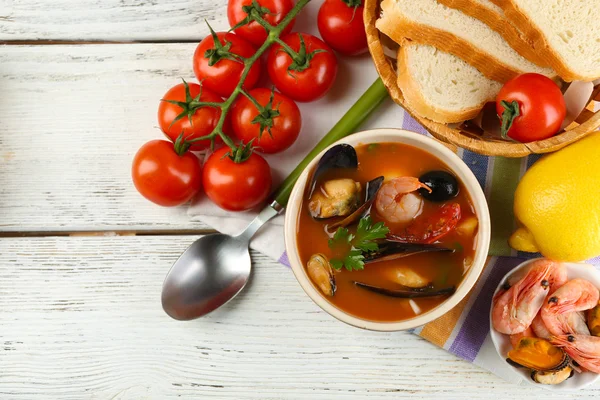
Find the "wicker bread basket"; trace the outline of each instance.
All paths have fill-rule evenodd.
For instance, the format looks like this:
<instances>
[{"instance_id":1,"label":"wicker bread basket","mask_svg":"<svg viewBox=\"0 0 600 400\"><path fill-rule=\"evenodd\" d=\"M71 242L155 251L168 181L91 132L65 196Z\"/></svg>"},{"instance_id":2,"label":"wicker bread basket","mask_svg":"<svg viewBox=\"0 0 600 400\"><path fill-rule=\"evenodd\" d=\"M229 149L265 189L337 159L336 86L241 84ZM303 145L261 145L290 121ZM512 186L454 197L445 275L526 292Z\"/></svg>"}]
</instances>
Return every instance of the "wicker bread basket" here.
<instances>
[{"instance_id":1,"label":"wicker bread basket","mask_svg":"<svg viewBox=\"0 0 600 400\"><path fill-rule=\"evenodd\" d=\"M532 154L553 152L574 142L592 132L600 127L600 111L593 112L595 102L600 102L600 85L595 86L591 102L565 131L551 138L539 141L527 143L519 143L507 141L482 134L480 129L471 124L465 123L455 128L421 117L408 107L397 83L396 60L385 55L383 41L387 39L375 28L375 23L380 14L380 0L365 0L365 11L364 20L369 48L377 70L394 101L406 110L435 137L444 142L461 147L480 154L510 157L522 157Z\"/></svg>"}]
</instances>

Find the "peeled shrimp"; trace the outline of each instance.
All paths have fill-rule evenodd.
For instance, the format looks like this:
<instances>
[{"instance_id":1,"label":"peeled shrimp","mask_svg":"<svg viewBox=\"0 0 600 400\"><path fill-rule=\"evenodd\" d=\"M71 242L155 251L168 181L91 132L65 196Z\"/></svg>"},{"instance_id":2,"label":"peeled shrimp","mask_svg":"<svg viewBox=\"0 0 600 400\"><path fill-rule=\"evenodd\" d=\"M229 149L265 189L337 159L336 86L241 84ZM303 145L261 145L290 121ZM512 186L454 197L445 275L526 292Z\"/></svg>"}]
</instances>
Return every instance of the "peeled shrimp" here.
<instances>
[{"instance_id":1,"label":"peeled shrimp","mask_svg":"<svg viewBox=\"0 0 600 400\"><path fill-rule=\"evenodd\" d=\"M541 310L541 316L545 325L553 335L562 335L574 333L581 334L590 334L583 315L578 313L592 308L599 303L600 291L590 282L586 280L577 278L567 282L549 296Z\"/></svg>"},{"instance_id":2,"label":"peeled shrimp","mask_svg":"<svg viewBox=\"0 0 600 400\"><path fill-rule=\"evenodd\" d=\"M542 319L541 314L539 311L536 316L533 320L531 326L536 336L543 339L547 339L548 341L552 335L548 329L545 325Z\"/></svg>"},{"instance_id":3,"label":"peeled shrimp","mask_svg":"<svg viewBox=\"0 0 600 400\"><path fill-rule=\"evenodd\" d=\"M376 197L375 204L377 211L382 218L389 222L396 223L405 223L410 221L420 214L423 206L423 201L421 197L411 193L423 187L431 193L431 189L416 178L412 177L398 177L384 183L379 190Z\"/></svg>"},{"instance_id":4,"label":"peeled shrimp","mask_svg":"<svg viewBox=\"0 0 600 400\"><path fill-rule=\"evenodd\" d=\"M494 327L498 332L510 335L523 332L531 325L532 321L542 306L548 293L550 284L548 280L557 263L547 260L538 260L533 262L529 270L525 276L511 287L495 296L493 301L492 318L492 322Z\"/></svg>"},{"instance_id":5,"label":"peeled shrimp","mask_svg":"<svg viewBox=\"0 0 600 400\"><path fill-rule=\"evenodd\" d=\"M553 344L564 349L566 353L582 367L592 372L599 373L600 375L600 337L576 334L572 334L570 335L561 335L552 337L550 341Z\"/></svg>"}]
</instances>

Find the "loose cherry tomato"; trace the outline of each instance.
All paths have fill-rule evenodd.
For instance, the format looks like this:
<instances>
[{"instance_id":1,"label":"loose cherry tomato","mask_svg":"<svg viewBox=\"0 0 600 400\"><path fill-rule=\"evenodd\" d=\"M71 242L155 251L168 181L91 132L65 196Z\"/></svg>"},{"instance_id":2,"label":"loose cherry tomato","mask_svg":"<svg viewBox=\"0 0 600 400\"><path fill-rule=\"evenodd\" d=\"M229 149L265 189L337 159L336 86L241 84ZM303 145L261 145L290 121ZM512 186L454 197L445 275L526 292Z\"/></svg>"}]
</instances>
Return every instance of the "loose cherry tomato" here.
<instances>
[{"instance_id":1,"label":"loose cherry tomato","mask_svg":"<svg viewBox=\"0 0 600 400\"><path fill-rule=\"evenodd\" d=\"M267 61L267 69L272 82L281 93L295 100L304 102L316 100L326 94L332 88L338 69L337 60L332 50L322 41L316 37L305 33L291 33L281 39L295 52L291 55L278 43L271 48Z\"/></svg>"},{"instance_id":2,"label":"loose cherry tomato","mask_svg":"<svg viewBox=\"0 0 600 400\"><path fill-rule=\"evenodd\" d=\"M293 0L257 0L257 4L264 9L268 9L260 13L263 19L273 26L278 25L290 11L294 6ZM263 44L267 37L267 32L259 23L253 21L248 24L242 26L234 30L234 32L254 45L254 46L259 47ZM227 13L229 23L232 28L246 18L248 14L243 10L243 6L250 7L254 0L228 0ZM290 32L293 27L295 20L292 20L281 34L284 35Z\"/></svg>"},{"instance_id":3,"label":"loose cherry tomato","mask_svg":"<svg viewBox=\"0 0 600 400\"><path fill-rule=\"evenodd\" d=\"M221 208L232 211L241 211L251 209L261 204L270 193L272 180L270 167L264 158L254 152L244 161L236 163L226 154L231 151L228 147L223 147L212 154L205 163L203 173L203 184L208 197Z\"/></svg>"},{"instance_id":4,"label":"loose cherry tomato","mask_svg":"<svg viewBox=\"0 0 600 400\"><path fill-rule=\"evenodd\" d=\"M461 211L460 204L456 203L451 203L444 205L432 215L426 218L421 218L417 217L401 234L393 234L388 236L389 240L397 241L405 243L412 243L431 244L445 236L455 229L461 218Z\"/></svg>"},{"instance_id":5,"label":"loose cherry tomato","mask_svg":"<svg viewBox=\"0 0 600 400\"><path fill-rule=\"evenodd\" d=\"M554 136L559 130L566 116L566 105L561 91L554 81L547 77L536 73L527 73L518 76L507 82L500 91L496 100L496 110L502 123L502 134L520 142L530 142L544 139Z\"/></svg>"},{"instance_id":6,"label":"loose cherry tomato","mask_svg":"<svg viewBox=\"0 0 600 400\"><path fill-rule=\"evenodd\" d=\"M162 206L175 206L183 204L190 200L201 188L201 177L202 169L198 159L192 152L186 152L180 156L176 153L173 143L163 140L153 140L143 145L138 151L134 158L132 166L132 176L134 184L139 193L147 199Z\"/></svg>"},{"instance_id":7,"label":"loose cherry tomato","mask_svg":"<svg viewBox=\"0 0 600 400\"><path fill-rule=\"evenodd\" d=\"M221 110L213 107L203 107L199 108L195 111L191 110L190 106L194 101L211 102L219 103L223 100L211 91L194 83L187 83L188 90L186 94L186 83L181 83L173 87L167 91L159 105L158 114L159 127L174 143L182 132L187 140L192 139L210 134L217 124L221 114ZM191 150L199 151L210 147L210 140L203 140L192 144ZM216 136L215 143L219 145L222 141L220 136ZM177 102L180 104L174 104L171 102ZM231 130L224 127L226 131ZM226 122L228 125L229 118Z\"/></svg>"},{"instance_id":8,"label":"loose cherry tomato","mask_svg":"<svg viewBox=\"0 0 600 400\"><path fill-rule=\"evenodd\" d=\"M320 34L323 39L330 47L339 52L346 55L356 55L364 53L368 50L367 39L363 21L364 0L326 0L320 7L318 15L318 27Z\"/></svg>"},{"instance_id":9,"label":"loose cherry tomato","mask_svg":"<svg viewBox=\"0 0 600 400\"><path fill-rule=\"evenodd\" d=\"M215 46L215 42L211 34L202 40L196 49L193 61L193 69L198 80L202 82L203 87L207 88L220 96L225 98L230 96L240 80L244 67L244 63L233 56L225 54L223 47L231 43L231 46L228 51L236 55L246 58L251 57L257 51L250 43L238 36L232 33L218 32L217 35L219 45ZM260 76L261 70L260 60L257 60L251 68L243 85L244 90L248 90L254 87Z\"/></svg>"},{"instance_id":10,"label":"loose cherry tomato","mask_svg":"<svg viewBox=\"0 0 600 400\"><path fill-rule=\"evenodd\" d=\"M254 139L252 143L256 150L266 153L278 153L290 147L296 141L301 129L301 113L295 102L283 95L265 88L256 88L247 93L263 107L260 111L247 97L243 96L238 97L231 110L230 117L234 134L244 143L248 143Z\"/></svg>"}]
</instances>

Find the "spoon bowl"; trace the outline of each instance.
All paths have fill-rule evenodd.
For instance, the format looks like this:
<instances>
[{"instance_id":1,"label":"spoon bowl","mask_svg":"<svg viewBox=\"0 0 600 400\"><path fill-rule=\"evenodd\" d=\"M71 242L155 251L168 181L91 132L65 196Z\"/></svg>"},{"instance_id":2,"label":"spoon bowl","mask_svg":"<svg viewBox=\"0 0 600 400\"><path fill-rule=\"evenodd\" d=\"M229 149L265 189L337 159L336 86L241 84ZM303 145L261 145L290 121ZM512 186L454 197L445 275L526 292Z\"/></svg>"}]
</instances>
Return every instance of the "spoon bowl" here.
<instances>
[{"instance_id":1,"label":"spoon bowl","mask_svg":"<svg viewBox=\"0 0 600 400\"><path fill-rule=\"evenodd\" d=\"M283 207L274 201L259 213L257 217L251 222L241 234L234 236L218 233L207 235L195 241L179 258L173 265L167 275L163 284L161 301L164 311L173 318L179 320L191 320L205 315L222 306L238 294L247 283L251 272L251 260L249 250L249 241L264 224L282 211Z\"/></svg>"},{"instance_id":2,"label":"spoon bowl","mask_svg":"<svg viewBox=\"0 0 600 400\"><path fill-rule=\"evenodd\" d=\"M163 308L168 315L177 320L190 320L209 313L223 305L233 298L247 283L251 270L251 261L247 242L239 238L223 234L211 234L196 240L179 258L172 267L163 284L162 301Z\"/></svg>"}]
</instances>

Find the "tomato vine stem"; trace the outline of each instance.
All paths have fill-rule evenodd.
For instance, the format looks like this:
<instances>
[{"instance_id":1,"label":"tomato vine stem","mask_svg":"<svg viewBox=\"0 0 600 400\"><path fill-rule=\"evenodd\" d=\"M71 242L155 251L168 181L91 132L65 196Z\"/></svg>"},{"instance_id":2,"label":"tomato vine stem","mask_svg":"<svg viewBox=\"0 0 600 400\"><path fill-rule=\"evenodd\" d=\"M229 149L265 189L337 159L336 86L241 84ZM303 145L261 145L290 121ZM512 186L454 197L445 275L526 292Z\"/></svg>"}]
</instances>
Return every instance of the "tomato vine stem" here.
<instances>
[{"instance_id":1,"label":"tomato vine stem","mask_svg":"<svg viewBox=\"0 0 600 400\"><path fill-rule=\"evenodd\" d=\"M231 150L230 158L237 162L241 162L248 157L244 157L249 150L248 146L243 144L237 146L233 140L222 130L227 116L231 107L239 95L244 93L243 85L250 71L252 66L264 53L273 43L281 43L279 38L284 30L304 7L308 4L310 0L299 0L278 25L274 26L268 23L255 8L251 8L247 18L247 23L255 21L265 28L268 33L266 40L251 57L238 59L244 64L244 68L238 84L230 96L221 103L195 101L188 106L198 108L206 106L218 108L222 111L216 126L210 134L185 141L188 144L204 140L209 140L214 144L215 137L220 136L223 141ZM220 55L224 57L222 50L227 47L227 43L223 44L220 43L215 46L215 50L219 50Z\"/></svg>"}]
</instances>

